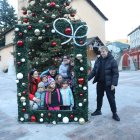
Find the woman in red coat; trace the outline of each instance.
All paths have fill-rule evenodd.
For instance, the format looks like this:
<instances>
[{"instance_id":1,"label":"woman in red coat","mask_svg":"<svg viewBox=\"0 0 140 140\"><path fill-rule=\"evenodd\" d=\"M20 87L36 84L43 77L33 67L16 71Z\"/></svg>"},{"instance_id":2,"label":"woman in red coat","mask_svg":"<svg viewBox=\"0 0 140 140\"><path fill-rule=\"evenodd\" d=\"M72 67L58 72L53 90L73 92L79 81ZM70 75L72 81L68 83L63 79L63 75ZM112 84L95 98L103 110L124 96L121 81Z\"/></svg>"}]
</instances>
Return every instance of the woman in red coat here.
<instances>
[{"instance_id":1,"label":"woman in red coat","mask_svg":"<svg viewBox=\"0 0 140 140\"><path fill-rule=\"evenodd\" d=\"M32 101L39 103L40 101L40 99L37 99L35 96L35 92L37 91L38 83L40 82L40 78L38 74L38 71L35 69L34 69L30 71L29 76L29 99Z\"/></svg>"}]
</instances>

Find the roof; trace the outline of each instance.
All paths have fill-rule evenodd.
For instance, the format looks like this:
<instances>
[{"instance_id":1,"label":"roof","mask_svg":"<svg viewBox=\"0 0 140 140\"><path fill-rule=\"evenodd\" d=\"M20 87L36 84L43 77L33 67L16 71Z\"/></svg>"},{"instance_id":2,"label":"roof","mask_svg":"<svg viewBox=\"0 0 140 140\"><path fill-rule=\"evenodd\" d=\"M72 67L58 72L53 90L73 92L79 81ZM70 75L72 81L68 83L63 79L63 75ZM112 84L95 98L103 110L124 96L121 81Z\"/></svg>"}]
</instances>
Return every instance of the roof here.
<instances>
[{"instance_id":1,"label":"roof","mask_svg":"<svg viewBox=\"0 0 140 140\"><path fill-rule=\"evenodd\" d=\"M140 26L139 26L136 28L127 35L129 36L130 35L137 30L140 29Z\"/></svg>"},{"instance_id":2,"label":"roof","mask_svg":"<svg viewBox=\"0 0 140 140\"><path fill-rule=\"evenodd\" d=\"M111 42L113 43L109 43L107 46L111 45L119 48L122 50L129 48L129 44L127 44L119 42Z\"/></svg>"},{"instance_id":3,"label":"roof","mask_svg":"<svg viewBox=\"0 0 140 140\"><path fill-rule=\"evenodd\" d=\"M88 38L87 41L87 45L88 45L92 44L94 48L95 47L100 46L104 46L103 42L102 42L98 36L94 36L96 37Z\"/></svg>"},{"instance_id":4,"label":"roof","mask_svg":"<svg viewBox=\"0 0 140 140\"><path fill-rule=\"evenodd\" d=\"M98 8L92 1L93 0L86 0L97 12L103 19L107 21L108 19Z\"/></svg>"}]
</instances>

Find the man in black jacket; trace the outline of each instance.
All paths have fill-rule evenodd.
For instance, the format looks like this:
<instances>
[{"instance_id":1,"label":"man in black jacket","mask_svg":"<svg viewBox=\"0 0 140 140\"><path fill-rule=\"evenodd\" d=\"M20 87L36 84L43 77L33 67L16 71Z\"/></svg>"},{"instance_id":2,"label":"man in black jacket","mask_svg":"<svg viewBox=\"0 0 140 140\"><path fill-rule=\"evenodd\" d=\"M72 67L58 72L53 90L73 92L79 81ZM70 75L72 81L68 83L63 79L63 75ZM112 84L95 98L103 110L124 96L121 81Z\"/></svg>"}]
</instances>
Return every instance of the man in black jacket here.
<instances>
[{"instance_id":1,"label":"man in black jacket","mask_svg":"<svg viewBox=\"0 0 140 140\"><path fill-rule=\"evenodd\" d=\"M103 100L104 92L106 92L107 98L109 102L111 109L111 110L113 114L112 118L117 121L120 121L120 119L116 112L117 112L115 98L115 86L117 86L118 82L119 75L117 62L108 50L108 48L104 46L100 47L100 55L101 55L95 62L94 68L93 69L91 73L89 74L88 79L89 80L91 80L94 76L93 85L96 81L97 83L97 107L96 111L91 114L93 116L97 115L101 115L101 109Z\"/></svg>"}]
</instances>

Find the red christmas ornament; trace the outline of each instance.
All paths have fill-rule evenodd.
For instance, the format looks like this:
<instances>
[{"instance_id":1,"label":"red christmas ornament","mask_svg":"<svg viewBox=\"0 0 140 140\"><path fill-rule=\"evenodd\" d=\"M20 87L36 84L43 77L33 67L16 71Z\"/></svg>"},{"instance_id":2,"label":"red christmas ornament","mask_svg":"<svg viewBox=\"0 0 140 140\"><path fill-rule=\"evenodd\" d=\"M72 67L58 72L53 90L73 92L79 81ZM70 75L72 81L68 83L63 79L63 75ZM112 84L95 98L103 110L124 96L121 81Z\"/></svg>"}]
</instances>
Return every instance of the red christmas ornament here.
<instances>
[{"instance_id":1,"label":"red christmas ornament","mask_svg":"<svg viewBox=\"0 0 140 140\"><path fill-rule=\"evenodd\" d=\"M23 107L22 112L26 112L26 109L24 108Z\"/></svg>"},{"instance_id":2,"label":"red christmas ornament","mask_svg":"<svg viewBox=\"0 0 140 140\"><path fill-rule=\"evenodd\" d=\"M75 15L75 13L70 14L71 17L74 17Z\"/></svg>"},{"instance_id":3,"label":"red christmas ornament","mask_svg":"<svg viewBox=\"0 0 140 140\"><path fill-rule=\"evenodd\" d=\"M50 8L51 6L52 8L56 6L56 3L55 2L51 2L50 4Z\"/></svg>"},{"instance_id":4,"label":"red christmas ornament","mask_svg":"<svg viewBox=\"0 0 140 140\"><path fill-rule=\"evenodd\" d=\"M51 43L51 46L55 47L57 44L55 41Z\"/></svg>"},{"instance_id":5,"label":"red christmas ornament","mask_svg":"<svg viewBox=\"0 0 140 140\"><path fill-rule=\"evenodd\" d=\"M22 12L24 16L25 15L27 14L27 10L25 10Z\"/></svg>"},{"instance_id":6,"label":"red christmas ornament","mask_svg":"<svg viewBox=\"0 0 140 140\"><path fill-rule=\"evenodd\" d=\"M30 26L29 24L28 29L31 30L32 28L31 24Z\"/></svg>"},{"instance_id":7,"label":"red christmas ornament","mask_svg":"<svg viewBox=\"0 0 140 140\"><path fill-rule=\"evenodd\" d=\"M31 122L36 122L36 118L33 114L33 116L31 116Z\"/></svg>"},{"instance_id":8,"label":"red christmas ornament","mask_svg":"<svg viewBox=\"0 0 140 140\"><path fill-rule=\"evenodd\" d=\"M83 93L80 93L80 96L83 96Z\"/></svg>"},{"instance_id":9,"label":"red christmas ornament","mask_svg":"<svg viewBox=\"0 0 140 140\"><path fill-rule=\"evenodd\" d=\"M17 35L22 36L23 36L23 32L22 34L21 32Z\"/></svg>"},{"instance_id":10,"label":"red christmas ornament","mask_svg":"<svg viewBox=\"0 0 140 140\"><path fill-rule=\"evenodd\" d=\"M47 30L50 26L48 25L46 25Z\"/></svg>"},{"instance_id":11,"label":"red christmas ornament","mask_svg":"<svg viewBox=\"0 0 140 140\"><path fill-rule=\"evenodd\" d=\"M29 19L28 18L24 18L23 20L26 24L27 23Z\"/></svg>"},{"instance_id":12,"label":"red christmas ornament","mask_svg":"<svg viewBox=\"0 0 140 140\"><path fill-rule=\"evenodd\" d=\"M20 39L17 43L18 47L19 45L20 47L24 45L23 41L21 40Z\"/></svg>"},{"instance_id":13,"label":"red christmas ornament","mask_svg":"<svg viewBox=\"0 0 140 140\"><path fill-rule=\"evenodd\" d=\"M82 85L84 84L84 78L79 78L78 81L79 84Z\"/></svg>"},{"instance_id":14,"label":"red christmas ornament","mask_svg":"<svg viewBox=\"0 0 140 140\"><path fill-rule=\"evenodd\" d=\"M66 28L65 30L65 34L68 35L70 35L72 32L71 28Z\"/></svg>"},{"instance_id":15,"label":"red christmas ornament","mask_svg":"<svg viewBox=\"0 0 140 140\"><path fill-rule=\"evenodd\" d=\"M34 13L32 13L32 16L35 17L37 15Z\"/></svg>"},{"instance_id":16,"label":"red christmas ornament","mask_svg":"<svg viewBox=\"0 0 140 140\"><path fill-rule=\"evenodd\" d=\"M74 115L72 113L70 116L70 119L73 119L74 117Z\"/></svg>"},{"instance_id":17,"label":"red christmas ornament","mask_svg":"<svg viewBox=\"0 0 140 140\"><path fill-rule=\"evenodd\" d=\"M24 94L26 94L26 91L21 92Z\"/></svg>"},{"instance_id":18,"label":"red christmas ornament","mask_svg":"<svg viewBox=\"0 0 140 140\"><path fill-rule=\"evenodd\" d=\"M48 116L49 117L51 117L51 113L49 111Z\"/></svg>"},{"instance_id":19,"label":"red christmas ornament","mask_svg":"<svg viewBox=\"0 0 140 140\"><path fill-rule=\"evenodd\" d=\"M83 44L84 42L82 40L78 43Z\"/></svg>"},{"instance_id":20,"label":"red christmas ornament","mask_svg":"<svg viewBox=\"0 0 140 140\"><path fill-rule=\"evenodd\" d=\"M17 65L20 66L21 64L21 62L17 62Z\"/></svg>"}]
</instances>

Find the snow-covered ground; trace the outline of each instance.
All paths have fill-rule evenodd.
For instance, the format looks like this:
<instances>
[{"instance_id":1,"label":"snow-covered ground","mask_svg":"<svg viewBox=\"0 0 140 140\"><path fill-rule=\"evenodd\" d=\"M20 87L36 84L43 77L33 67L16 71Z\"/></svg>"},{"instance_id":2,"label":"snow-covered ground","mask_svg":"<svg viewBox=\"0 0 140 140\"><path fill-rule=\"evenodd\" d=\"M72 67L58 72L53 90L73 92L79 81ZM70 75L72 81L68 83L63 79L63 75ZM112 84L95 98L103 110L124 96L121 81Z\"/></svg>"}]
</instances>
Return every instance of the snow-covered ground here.
<instances>
[{"instance_id":1,"label":"snow-covered ground","mask_svg":"<svg viewBox=\"0 0 140 140\"><path fill-rule=\"evenodd\" d=\"M122 120L119 122L117 122L112 119L112 115L110 109L106 96L104 97L104 101L102 111L103 115L95 117L91 117L90 114L92 112L96 109L96 86L89 82L89 122L83 125L79 125L78 123L73 124L59 124L55 125L51 124L22 124L17 121L17 96L16 89L15 76L2 73L0 73L0 104L1 102L0 109L0 140L37 140L41 139L58 140L140 140L140 71L127 71L123 72L120 72L120 76L119 83L118 87L116 87L116 101L118 110L118 114Z\"/></svg>"}]
</instances>

